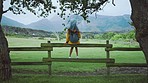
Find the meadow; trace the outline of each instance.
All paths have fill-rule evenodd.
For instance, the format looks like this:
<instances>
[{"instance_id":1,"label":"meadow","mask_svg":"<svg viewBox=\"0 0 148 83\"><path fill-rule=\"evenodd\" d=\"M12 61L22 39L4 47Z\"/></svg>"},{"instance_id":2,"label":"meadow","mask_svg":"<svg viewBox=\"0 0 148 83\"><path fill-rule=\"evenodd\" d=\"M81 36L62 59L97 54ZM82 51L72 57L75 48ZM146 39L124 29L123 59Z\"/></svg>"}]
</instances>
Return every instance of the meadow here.
<instances>
[{"instance_id":1,"label":"meadow","mask_svg":"<svg viewBox=\"0 0 148 83\"><path fill-rule=\"evenodd\" d=\"M104 72L102 70L107 68L105 64L91 63L84 63L64 62L53 62L52 65L52 76L48 77L48 66L46 65L43 66L39 65L24 66L22 65L16 66L12 66L12 70L13 76L11 80L9 80L9 83L50 83L77 83L91 83L89 82L96 83L147 83L146 77L147 78L146 74L113 74L110 76L106 76L106 72ZM143 54L140 50L136 52L111 52L111 58L115 58L116 62L123 63L121 62L134 63L145 63L145 59ZM42 61L43 56L44 57L48 57L47 52L35 52L37 51L27 52L24 51L20 52L15 51L17 52L12 51L14 52L10 52L11 62L16 61L14 62L20 61L24 61L28 62L35 61ZM45 43L50 40L46 39L42 40L35 38L21 38L7 37L9 45L9 47L22 47L26 46L31 47L35 47L40 46L41 43ZM105 48L79 48L79 58L105 58L106 56L104 49ZM54 48L52 53L52 57L64 58L68 58L69 52L69 48L64 47L62 48ZM138 47L138 43L134 42L134 43L125 42L121 41L111 41L111 42L114 46L115 47ZM83 40L82 38L81 43L104 43L107 41L103 40ZM58 43L56 42L64 43L65 41L66 40L62 40L60 41L50 41ZM100 69L102 72L101 74L91 74L93 73L97 73ZM72 55L72 58L76 58L75 54L75 50Z\"/></svg>"}]
</instances>

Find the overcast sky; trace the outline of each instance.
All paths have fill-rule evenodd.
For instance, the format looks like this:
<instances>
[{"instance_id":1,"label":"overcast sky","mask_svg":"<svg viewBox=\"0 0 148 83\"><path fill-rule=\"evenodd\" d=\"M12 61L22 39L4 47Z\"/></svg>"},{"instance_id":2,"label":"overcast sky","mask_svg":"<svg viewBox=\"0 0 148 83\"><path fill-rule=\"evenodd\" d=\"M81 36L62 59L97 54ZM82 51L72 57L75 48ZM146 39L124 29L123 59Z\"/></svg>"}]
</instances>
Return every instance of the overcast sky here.
<instances>
[{"instance_id":1,"label":"overcast sky","mask_svg":"<svg viewBox=\"0 0 148 83\"><path fill-rule=\"evenodd\" d=\"M115 16L117 16L127 14L131 14L131 7L129 1L130 0L114 0L114 4L115 2L116 6L114 6L110 3L109 3L104 7L105 8L97 13L100 15ZM27 13L23 15L24 14L20 15L15 15L10 12L8 12L5 14L3 15L5 16L12 19L24 24L29 24L33 22L35 22L42 19L41 17L39 18L33 14L29 12L27 12ZM54 15L57 15L54 13L50 15L46 18L50 20ZM8 4L10 3L6 2L4 4L4 8L7 9L9 5ZM55 1L57 0L52 0ZM9 0L5 0L7 1Z\"/></svg>"}]
</instances>

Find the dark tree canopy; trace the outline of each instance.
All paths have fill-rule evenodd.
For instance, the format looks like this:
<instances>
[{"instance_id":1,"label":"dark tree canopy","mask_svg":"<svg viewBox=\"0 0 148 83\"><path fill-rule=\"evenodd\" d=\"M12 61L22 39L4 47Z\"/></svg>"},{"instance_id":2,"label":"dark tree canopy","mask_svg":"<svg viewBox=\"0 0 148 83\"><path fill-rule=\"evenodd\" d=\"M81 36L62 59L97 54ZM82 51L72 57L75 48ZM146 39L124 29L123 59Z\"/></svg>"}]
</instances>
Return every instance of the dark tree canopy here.
<instances>
[{"instance_id":1,"label":"dark tree canopy","mask_svg":"<svg viewBox=\"0 0 148 83\"><path fill-rule=\"evenodd\" d=\"M62 18L64 14L65 16L65 12L67 9L71 12L77 15L80 15L86 20L88 16L88 14L91 14L100 10L101 10L101 6L108 2L108 0L59 0L60 6L60 10L62 11L61 16Z\"/></svg>"},{"instance_id":2,"label":"dark tree canopy","mask_svg":"<svg viewBox=\"0 0 148 83\"><path fill-rule=\"evenodd\" d=\"M10 5L9 9L4 11L3 13L7 13L5 12L10 11L14 13L15 14L23 14L21 13L25 14L24 9L26 9L32 13L38 16L38 17L42 16L40 17L46 17L51 13L53 12L56 13L56 10L60 10L60 12L57 12L57 16L58 14L61 18L65 19L65 16L68 16L72 14L70 13L82 16L84 19L85 21L89 15L90 14L94 13L95 12L99 12L97 11L102 10L103 7L108 3L109 3L110 0L57 0L57 2L59 5L58 7L54 5L52 0L11 0L10 3L11 7ZM70 11L69 15L66 15L66 11ZM113 1L115 0L112 0L113 5L114 5Z\"/></svg>"},{"instance_id":3,"label":"dark tree canopy","mask_svg":"<svg viewBox=\"0 0 148 83\"><path fill-rule=\"evenodd\" d=\"M23 14L21 13L25 14L24 9L26 9L32 13L36 15L45 17L49 15L49 12L50 14L52 9L56 9L55 5L54 7L53 5L51 1L52 0L11 0L10 3L11 6L10 6L8 10L4 11L4 13L7 11L11 11L15 14Z\"/></svg>"}]
</instances>

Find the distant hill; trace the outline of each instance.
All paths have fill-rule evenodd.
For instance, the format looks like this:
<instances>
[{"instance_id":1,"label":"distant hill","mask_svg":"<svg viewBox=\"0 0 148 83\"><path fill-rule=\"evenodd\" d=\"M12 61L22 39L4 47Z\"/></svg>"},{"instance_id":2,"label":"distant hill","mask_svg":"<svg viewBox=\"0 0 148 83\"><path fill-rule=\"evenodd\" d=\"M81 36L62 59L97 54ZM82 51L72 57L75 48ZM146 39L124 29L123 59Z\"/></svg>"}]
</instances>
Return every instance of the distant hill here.
<instances>
[{"instance_id":1,"label":"distant hill","mask_svg":"<svg viewBox=\"0 0 148 83\"><path fill-rule=\"evenodd\" d=\"M66 25L68 23L66 22L70 19L77 19L79 22L79 26L78 24L79 29L83 32L105 32L112 31L121 32L126 31L133 30L128 22L131 22L130 15L114 16L105 16L101 15L91 16L88 18L90 21L90 23L88 23L85 21L84 21L82 17L78 16L76 16L72 15L72 16L66 19L65 21L60 18L61 17L55 16L53 18L49 19L43 19L36 22L30 23L29 25L25 25L16 21L15 21L3 16L2 23L2 25L16 26L17 27L28 28L47 31L49 32L52 31L54 32L59 31L63 31L65 27L65 26L61 25L65 22Z\"/></svg>"},{"instance_id":2,"label":"distant hill","mask_svg":"<svg viewBox=\"0 0 148 83\"><path fill-rule=\"evenodd\" d=\"M40 20L36 22L32 23L26 26L33 29L41 30L50 31L55 31L54 28L53 24L47 19L44 19Z\"/></svg>"},{"instance_id":3,"label":"distant hill","mask_svg":"<svg viewBox=\"0 0 148 83\"><path fill-rule=\"evenodd\" d=\"M64 21L60 18L56 16L49 20L47 19L43 19L34 23L32 23L29 25L28 26L29 28L31 24L32 25L34 25L30 27L35 27L34 28L34 29L38 29L50 31L63 31L65 27L66 26L62 26L62 23L66 22L64 23L67 24L68 20L71 19L77 19L79 22L79 26L78 24L79 29L83 32L105 32L114 31L119 32L133 30L131 27L131 25L127 22L131 22L130 15L116 16L106 16L98 15L95 17L96 16L91 16L88 18L90 22L91 23L86 23L88 22L84 21L82 17L77 16L77 17L73 15L73 16L70 17ZM43 28L40 28L41 27Z\"/></svg>"},{"instance_id":4,"label":"distant hill","mask_svg":"<svg viewBox=\"0 0 148 83\"><path fill-rule=\"evenodd\" d=\"M22 37L20 36L29 37L52 37L50 36L54 33L53 32L49 32L41 30L36 30L28 28L23 28L10 26L2 25L3 30L7 37L8 36L13 36Z\"/></svg>"},{"instance_id":5,"label":"distant hill","mask_svg":"<svg viewBox=\"0 0 148 83\"><path fill-rule=\"evenodd\" d=\"M50 31L56 32L59 31L63 31L64 30L62 24L63 20L59 17L60 18L56 17L52 17L54 18L51 18L51 20L45 19L40 20L36 22L32 23L26 26L29 28L41 30Z\"/></svg>"},{"instance_id":6,"label":"distant hill","mask_svg":"<svg viewBox=\"0 0 148 83\"><path fill-rule=\"evenodd\" d=\"M12 26L19 27L27 27L25 25L21 23L11 19L4 16L2 18L2 25Z\"/></svg>"},{"instance_id":7,"label":"distant hill","mask_svg":"<svg viewBox=\"0 0 148 83\"><path fill-rule=\"evenodd\" d=\"M87 33L87 31L94 32L94 31L101 32L116 31L127 31L132 30L131 25L127 22L131 22L130 15L116 16L105 16L97 15L96 17L92 16L91 15L88 19L90 20L90 23L86 23L86 22L82 20L82 23L80 23L80 29L82 29L82 31L86 31Z\"/></svg>"}]
</instances>

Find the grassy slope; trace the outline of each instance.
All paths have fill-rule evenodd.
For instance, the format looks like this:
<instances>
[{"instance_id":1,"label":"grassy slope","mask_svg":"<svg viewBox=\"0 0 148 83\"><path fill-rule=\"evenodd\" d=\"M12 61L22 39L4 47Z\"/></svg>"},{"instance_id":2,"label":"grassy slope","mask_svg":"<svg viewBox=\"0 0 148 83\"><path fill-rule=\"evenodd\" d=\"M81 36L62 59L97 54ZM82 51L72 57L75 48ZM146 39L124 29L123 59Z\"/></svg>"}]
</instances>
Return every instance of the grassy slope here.
<instances>
[{"instance_id":1,"label":"grassy slope","mask_svg":"<svg viewBox=\"0 0 148 83\"><path fill-rule=\"evenodd\" d=\"M18 80L14 79L17 78L19 76L15 75L14 74L14 78L13 80L12 78L13 83L17 82L15 81L23 81L23 80L28 79L28 83L33 83L38 81L43 83L50 82L50 81L53 83L68 83L70 82L75 83L75 80L79 81L76 83L90 83L90 81L96 82L107 83L116 83L120 81L122 82L119 83L130 83L130 80L133 81L135 80L132 80L136 77L129 77L132 78L128 80L124 80L128 77L124 76L126 77L122 79L122 76L119 76L119 79L116 81L113 80L117 78L116 77L112 77L108 82L106 81L104 76L94 77L72 77L67 77L52 76L49 81L48 77L41 76L41 77L37 75L36 76L32 76L32 78L30 78L27 74L26 78L22 79L23 77L24 76L20 76ZM105 67L105 64L84 63L62 63L58 62L52 64L52 72L55 73L67 71L77 71L81 72L86 71L94 71L98 69L99 68ZM116 59L116 62L140 62L142 63L146 61L142 52L112 52L111 55L111 57ZM10 52L12 61L42 61L43 56L44 57L47 57L47 52ZM41 43L47 42L47 40L29 39L19 38L10 38L8 37L9 46L11 47L14 46L40 46L40 42ZM105 53L104 48L79 48L79 57L86 58L92 58L105 57ZM26 70L38 72L44 72L48 70L48 67L46 66L12 66L13 70L20 72L24 72L24 70ZM52 57L68 57L69 52L69 48L55 48L53 52L52 53ZM92 41L87 41L87 43L101 43L105 43L105 41L94 41L90 40ZM143 76L139 76L138 81L144 79ZM75 54L74 52L72 57L75 58ZM42 78L42 80L34 80L41 78ZM85 42L86 43L83 39L81 43ZM138 83L140 82L131 82L134 83ZM122 80L126 81L127 82L123 82ZM59 42L63 42L65 41L61 41ZM31 82L31 80L33 81L35 82ZM54 42L53 40L52 42ZM20 82L22 83L24 82ZM100 79L97 79L98 78ZM59 80L56 80L57 79Z\"/></svg>"}]
</instances>

